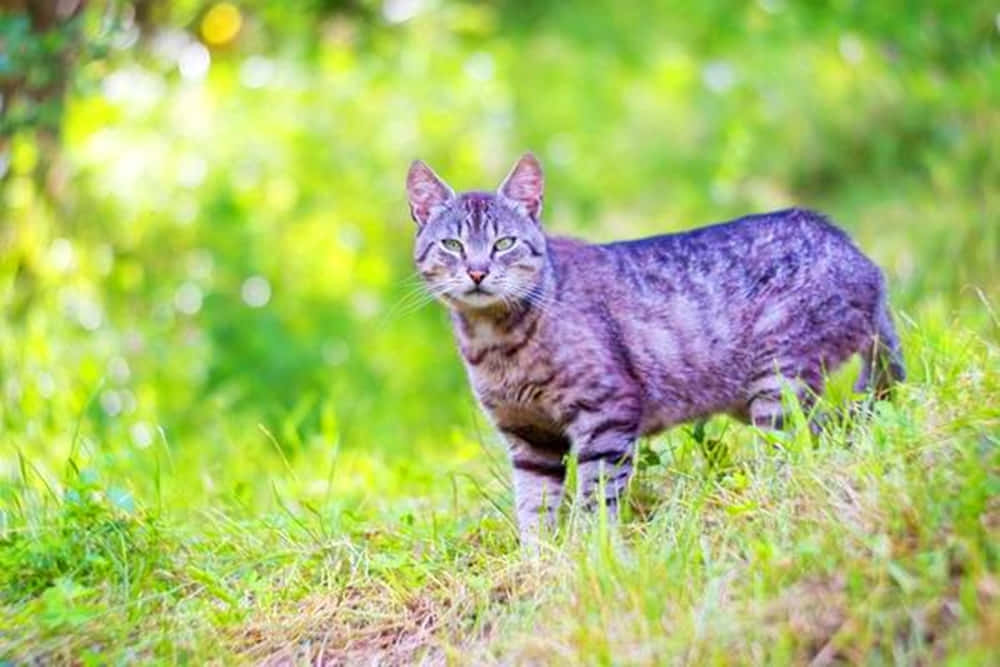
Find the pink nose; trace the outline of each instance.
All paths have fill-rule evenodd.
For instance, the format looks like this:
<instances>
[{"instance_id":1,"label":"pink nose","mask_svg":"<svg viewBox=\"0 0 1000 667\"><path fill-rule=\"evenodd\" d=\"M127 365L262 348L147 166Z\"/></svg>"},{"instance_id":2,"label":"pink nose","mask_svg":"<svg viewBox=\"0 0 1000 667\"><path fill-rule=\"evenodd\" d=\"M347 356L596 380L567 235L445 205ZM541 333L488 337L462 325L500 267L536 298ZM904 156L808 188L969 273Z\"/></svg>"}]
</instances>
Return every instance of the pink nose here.
<instances>
[{"instance_id":1,"label":"pink nose","mask_svg":"<svg viewBox=\"0 0 1000 667\"><path fill-rule=\"evenodd\" d=\"M487 275L487 272L483 271L475 270L468 270L468 274L475 284L479 285Z\"/></svg>"}]
</instances>

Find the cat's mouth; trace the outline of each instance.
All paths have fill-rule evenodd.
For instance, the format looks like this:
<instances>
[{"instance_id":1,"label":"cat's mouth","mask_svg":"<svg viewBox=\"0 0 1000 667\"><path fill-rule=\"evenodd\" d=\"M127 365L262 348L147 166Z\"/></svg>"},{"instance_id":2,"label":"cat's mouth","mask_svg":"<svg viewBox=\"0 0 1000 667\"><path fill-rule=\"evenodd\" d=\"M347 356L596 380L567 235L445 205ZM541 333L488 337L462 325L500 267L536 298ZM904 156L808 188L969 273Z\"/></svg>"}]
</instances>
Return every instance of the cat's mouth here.
<instances>
[{"instance_id":1,"label":"cat's mouth","mask_svg":"<svg viewBox=\"0 0 1000 667\"><path fill-rule=\"evenodd\" d=\"M479 286L475 286L457 294L453 298L459 303L467 307L478 308L491 307L500 301L500 297L495 293L487 290Z\"/></svg>"}]
</instances>

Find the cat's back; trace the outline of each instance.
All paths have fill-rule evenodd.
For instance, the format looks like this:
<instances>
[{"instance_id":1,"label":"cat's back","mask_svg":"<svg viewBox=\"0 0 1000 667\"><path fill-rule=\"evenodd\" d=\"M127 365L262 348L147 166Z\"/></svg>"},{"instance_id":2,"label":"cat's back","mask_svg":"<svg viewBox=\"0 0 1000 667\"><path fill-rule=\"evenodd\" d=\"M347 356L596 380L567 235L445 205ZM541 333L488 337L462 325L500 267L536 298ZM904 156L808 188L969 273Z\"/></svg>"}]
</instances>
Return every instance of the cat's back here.
<instances>
[{"instance_id":1,"label":"cat's back","mask_svg":"<svg viewBox=\"0 0 1000 667\"><path fill-rule=\"evenodd\" d=\"M645 268L654 268L657 264L672 270L713 272L733 268L744 268L755 262L764 263L779 259L821 257L834 252L845 256L858 253L846 233L831 223L825 216L810 210L795 208L751 215L729 221L712 224L680 232L604 244L609 251L646 264Z\"/></svg>"},{"instance_id":2,"label":"cat's back","mask_svg":"<svg viewBox=\"0 0 1000 667\"><path fill-rule=\"evenodd\" d=\"M589 244L568 238L550 238L549 247L557 273L565 277L569 291L597 292L609 297L629 295L632 300L677 291L689 293L709 288L723 296L752 298L759 293L803 281L832 283L844 279L878 280L878 269L855 246L847 234L820 214L809 210L795 208L768 213L757 214L681 232L601 244Z\"/></svg>"}]
</instances>

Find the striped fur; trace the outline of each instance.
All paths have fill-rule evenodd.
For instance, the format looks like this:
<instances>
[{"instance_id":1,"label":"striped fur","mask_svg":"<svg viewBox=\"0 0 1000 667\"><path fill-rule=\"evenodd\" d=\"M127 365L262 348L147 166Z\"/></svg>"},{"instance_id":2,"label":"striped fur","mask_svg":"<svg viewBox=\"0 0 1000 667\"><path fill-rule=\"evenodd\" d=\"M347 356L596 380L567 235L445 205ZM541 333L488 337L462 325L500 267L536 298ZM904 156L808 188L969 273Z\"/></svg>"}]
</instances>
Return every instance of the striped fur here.
<instances>
[{"instance_id":1,"label":"striped fur","mask_svg":"<svg viewBox=\"0 0 1000 667\"><path fill-rule=\"evenodd\" d=\"M905 373L888 309L883 274L841 231L814 212L796 209L752 216L683 233L600 245L546 235L541 227L542 171L530 153L520 160L497 193L472 192L455 195L424 163L413 163L408 182L411 210L418 225L414 258L431 291L450 308L456 339L477 398L509 445L522 540L533 541L560 503L567 455L577 456L579 500L590 508L602 501L612 514L630 477L635 439L687 421L722 412L763 427L783 426L782 391L792 391L806 404L823 389L823 377L855 353L865 360L859 386L883 396Z\"/></svg>"}]
</instances>

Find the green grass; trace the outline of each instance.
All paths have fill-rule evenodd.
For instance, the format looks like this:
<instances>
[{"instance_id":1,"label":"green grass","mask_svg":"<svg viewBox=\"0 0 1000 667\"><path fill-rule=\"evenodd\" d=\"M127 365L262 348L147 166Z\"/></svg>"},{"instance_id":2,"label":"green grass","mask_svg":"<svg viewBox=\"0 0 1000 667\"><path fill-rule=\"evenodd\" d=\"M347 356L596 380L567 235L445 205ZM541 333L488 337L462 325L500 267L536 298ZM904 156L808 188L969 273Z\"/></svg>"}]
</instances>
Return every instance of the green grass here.
<instances>
[{"instance_id":1,"label":"green grass","mask_svg":"<svg viewBox=\"0 0 1000 667\"><path fill-rule=\"evenodd\" d=\"M272 511L259 513L223 500L181 515L135 502L94 456L79 452L58 483L40 481L30 459L21 459L17 482L6 485L0 552L1 649L9 658L112 661L156 658L169 662L283 660L390 661L630 663L692 662L699 664L829 662L986 664L996 658L1000 611L1000 349L976 335L930 321L908 325L904 337L912 375L893 404L879 403L871 420L837 425L815 440L804 435L773 442L763 434L716 419L699 442L683 427L644 445L643 464L632 486L629 515L619 530L579 516L567 517L562 534L538 556L526 556L517 548L500 452L488 435L479 462L439 469L426 495L410 501L382 499L348 506L331 499L314 504L305 471L271 459ZM159 489L189 483L166 463L151 481ZM703 446L716 439L728 449L724 462Z\"/></svg>"}]
</instances>

